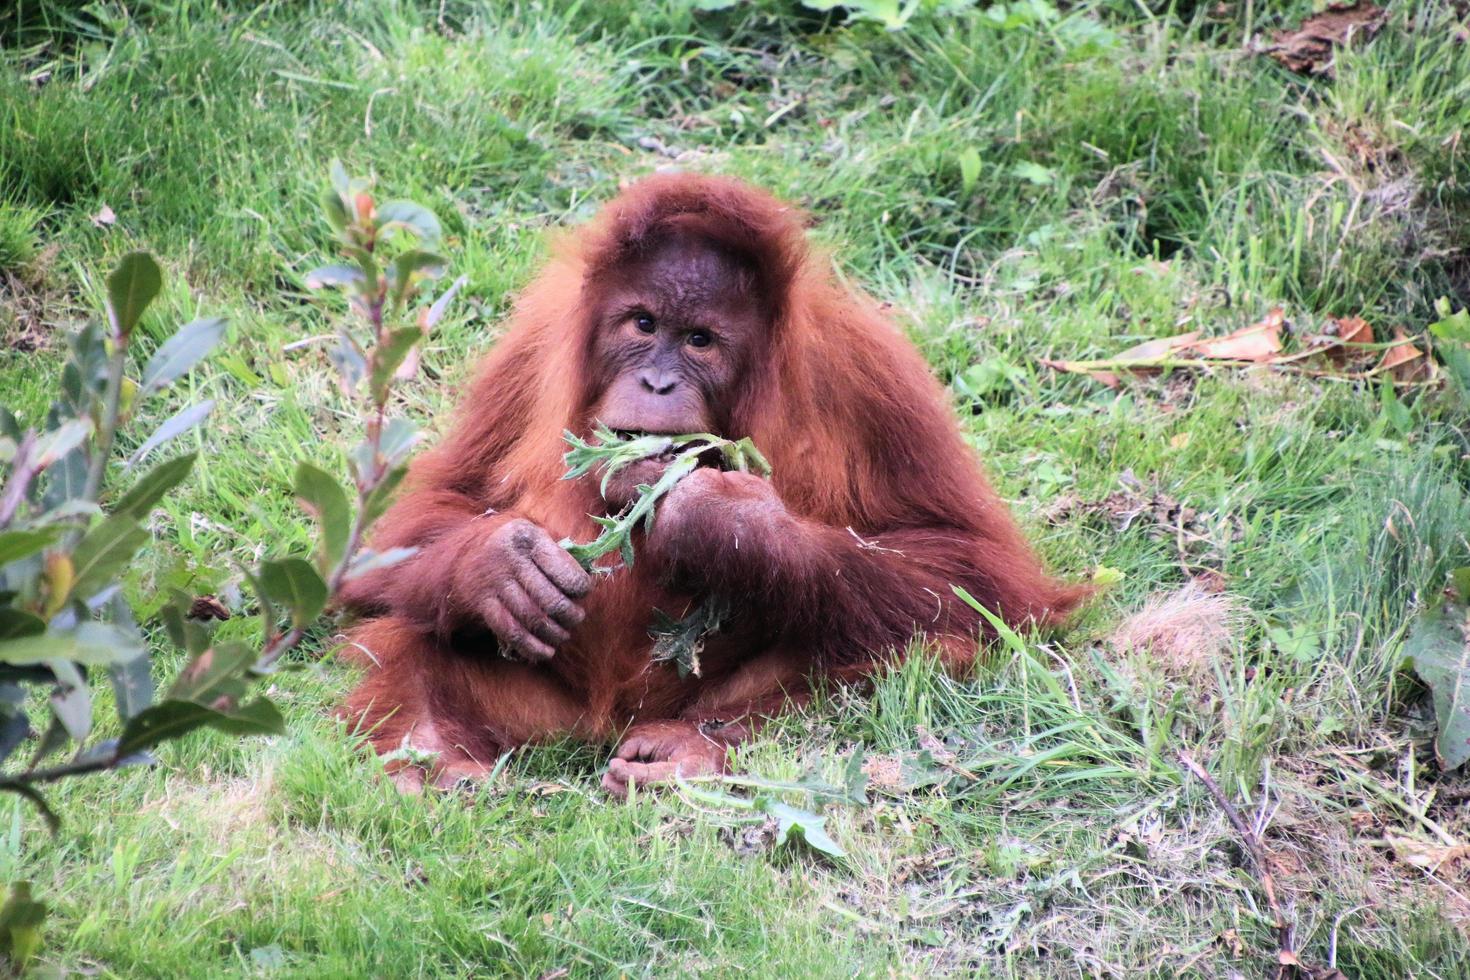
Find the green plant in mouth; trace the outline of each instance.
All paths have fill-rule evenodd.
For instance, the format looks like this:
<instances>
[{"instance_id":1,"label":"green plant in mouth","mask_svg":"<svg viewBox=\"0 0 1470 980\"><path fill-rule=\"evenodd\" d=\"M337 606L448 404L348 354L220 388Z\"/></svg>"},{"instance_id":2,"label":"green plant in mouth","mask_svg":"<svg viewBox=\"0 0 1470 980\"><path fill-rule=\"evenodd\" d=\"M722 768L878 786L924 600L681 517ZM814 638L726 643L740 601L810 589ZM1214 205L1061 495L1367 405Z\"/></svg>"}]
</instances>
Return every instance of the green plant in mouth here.
<instances>
[{"instance_id":1,"label":"green plant in mouth","mask_svg":"<svg viewBox=\"0 0 1470 980\"><path fill-rule=\"evenodd\" d=\"M617 551L623 564L631 567L635 560L630 536L641 520L646 533L653 525L655 504L707 458L723 468L770 477L769 463L749 438L732 440L706 433L678 435L623 435L600 423L592 431L596 442L589 442L568 431L563 435L570 448L564 456L568 469L562 479L577 479L598 468L603 473L599 489L605 498L610 480L625 467L643 460L669 456L669 463L655 484L639 484L636 499L615 516L593 518L602 530L594 541L579 545L566 538L559 543L589 571L607 574L618 566L595 566L596 560Z\"/></svg>"},{"instance_id":2,"label":"green plant in mouth","mask_svg":"<svg viewBox=\"0 0 1470 980\"><path fill-rule=\"evenodd\" d=\"M621 469L640 461L668 456L670 461L655 484L638 484L634 501L616 515L592 517L602 530L594 541L580 545L564 538L560 543L586 570L607 575L620 566L596 566L596 560L617 551L624 566L634 565L632 533L642 520L645 533L652 527L657 502L704 462L769 478L771 471L768 461L748 437L736 441L706 433L678 435L623 435L600 423L594 429L592 443L568 431L564 437L570 448L564 456L568 469L563 479L577 479L599 468L603 474L599 490L605 498L609 482ZM700 676L700 655L708 636L718 631L729 614L726 603L709 598L679 621L656 608L650 634L655 641L652 657L655 662L675 662L680 676Z\"/></svg>"}]
</instances>

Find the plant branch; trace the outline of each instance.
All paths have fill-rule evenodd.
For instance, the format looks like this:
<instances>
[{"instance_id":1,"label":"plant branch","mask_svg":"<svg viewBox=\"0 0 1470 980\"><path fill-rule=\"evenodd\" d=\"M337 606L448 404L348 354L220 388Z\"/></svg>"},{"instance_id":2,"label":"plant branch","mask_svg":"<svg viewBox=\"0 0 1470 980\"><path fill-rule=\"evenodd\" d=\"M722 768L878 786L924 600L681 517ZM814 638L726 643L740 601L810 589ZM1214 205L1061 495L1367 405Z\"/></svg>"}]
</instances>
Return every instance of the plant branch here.
<instances>
[{"instance_id":1,"label":"plant branch","mask_svg":"<svg viewBox=\"0 0 1470 980\"><path fill-rule=\"evenodd\" d=\"M35 431L27 431L18 445L12 465L11 474L0 497L0 527L8 527L25 496L37 472L31 457L36 441Z\"/></svg>"},{"instance_id":2,"label":"plant branch","mask_svg":"<svg viewBox=\"0 0 1470 980\"><path fill-rule=\"evenodd\" d=\"M120 400L127 354L127 339L123 336L114 336L115 348L109 359L107 382L102 413L85 484L83 499L94 502L99 496L115 437L119 418Z\"/></svg>"}]
</instances>

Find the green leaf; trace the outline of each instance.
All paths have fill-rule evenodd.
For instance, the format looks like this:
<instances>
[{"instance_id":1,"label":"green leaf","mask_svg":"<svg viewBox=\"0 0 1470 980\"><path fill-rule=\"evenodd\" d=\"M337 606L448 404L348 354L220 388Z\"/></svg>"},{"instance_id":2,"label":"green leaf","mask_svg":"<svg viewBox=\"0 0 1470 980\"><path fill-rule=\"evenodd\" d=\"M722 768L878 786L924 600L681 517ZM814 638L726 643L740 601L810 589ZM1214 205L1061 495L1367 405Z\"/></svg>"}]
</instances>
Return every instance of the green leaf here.
<instances>
[{"instance_id":1,"label":"green leaf","mask_svg":"<svg viewBox=\"0 0 1470 980\"><path fill-rule=\"evenodd\" d=\"M386 230L393 227L402 227L409 230L418 237L423 244L432 245L437 243L441 235L440 225L436 216L428 209L410 201L388 201L377 207L377 218L381 229Z\"/></svg>"},{"instance_id":2,"label":"green leaf","mask_svg":"<svg viewBox=\"0 0 1470 980\"><path fill-rule=\"evenodd\" d=\"M460 275L434 302L422 315L421 325L426 332L432 329L440 321L454 297L467 281L467 276Z\"/></svg>"},{"instance_id":3,"label":"green leaf","mask_svg":"<svg viewBox=\"0 0 1470 980\"><path fill-rule=\"evenodd\" d=\"M1022 161L1016 163L1011 170L1014 175L1034 185L1047 186L1055 183L1057 175L1055 171L1049 168L1031 161Z\"/></svg>"},{"instance_id":4,"label":"green leaf","mask_svg":"<svg viewBox=\"0 0 1470 980\"><path fill-rule=\"evenodd\" d=\"M47 905L32 899L30 882L18 882L12 887L5 903L0 909L0 948L17 976L23 975L29 962L42 945L42 927L47 915ZM55 816L42 804L43 809L53 821Z\"/></svg>"},{"instance_id":5,"label":"green leaf","mask_svg":"<svg viewBox=\"0 0 1470 980\"><path fill-rule=\"evenodd\" d=\"M1439 730L1435 747L1441 767L1446 771L1458 768L1470 760L1470 638L1467 634L1467 607L1447 602L1419 614L1403 649L1406 662L1431 690Z\"/></svg>"},{"instance_id":6,"label":"green leaf","mask_svg":"<svg viewBox=\"0 0 1470 980\"><path fill-rule=\"evenodd\" d=\"M38 469L46 469L82 445L94 429L90 417L66 420L61 425L39 437L36 442L32 459Z\"/></svg>"},{"instance_id":7,"label":"green leaf","mask_svg":"<svg viewBox=\"0 0 1470 980\"><path fill-rule=\"evenodd\" d=\"M23 797L32 803L41 813L51 833L55 834L61 825L58 817L38 790L29 785L11 780L0 780L0 791L14 793Z\"/></svg>"},{"instance_id":8,"label":"green leaf","mask_svg":"<svg viewBox=\"0 0 1470 980\"><path fill-rule=\"evenodd\" d=\"M350 176L339 159L333 158L329 164L329 177L332 189L344 199L350 199L353 195L354 188Z\"/></svg>"},{"instance_id":9,"label":"green leaf","mask_svg":"<svg viewBox=\"0 0 1470 980\"><path fill-rule=\"evenodd\" d=\"M192 470L197 454L189 453L159 464L143 475L113 507L113 513L129 515L141 521L148 516L154 506L172 489L184 480Z\"/></svg>"},{"instance_id":10,"label":"green leaf","mask_svg":"<svg viewBox=\"0 0 1470 980\"><path fill-rule=\"evenodd\" d=\"M1412 411L1398 398L1392 381L1386 380L1381 383L1380 398L1382 415L1390 427L1401 436L1407 436L1414 428Z\"/></svg>"},{"instance_id":11,"label":"green leaf","mask_svg":"<svg viewBox=\"0 0 1470 980\"><path fill-rule=\"evenodd\" d=\"M323 191L320 199L326 219L333 229L339 233L345 230L351 222L351 215L340 194L334 190L330 189Z\"/></svg>"},{"instance_id":12,"label":"green leaf","mask_svg":"<svg viewBox=\"0 0 1470 980\"><path fill-rule=\"evenodd\" d=\"M377 404L385 401L393 375L415 345L424 338L423 332L416 326L393 330L375 352L370 381L370 394Z\"/></svg>"},{"instance_id":13,"label":"green leaf","mask_svg":"<svg viewBox=\"0 0 1470 980\"><path fill-rule=\"evenodd\" d=\"M92 708L90 692L86 681L76 666L68 661L61 660L48 663L58 679L49 699L53 715L73 741L83 742L90 733L92 725Z\"/></svg>"},{"instance_id":14,"label":"green leaf","mask_svg":"<svg viewBox=\"0 0 1470 980\"><path fill-rule=\"evenodd\" d=\"M208 727L233 735L279 734L284 731L284 721L277 708L268 699L260 698L232 712L225 712L190 701L167 700L145 710L129 720L119 741L118 752L123 755L131 755L169 740L174 740L202 727Z\"/></svg>"},{"instance_id":15,"label":"green leaf","mask_svg":"<svg viewBox=\"0 0 1470 980\"><path fill-rule=\"evenodd\" d=\"M42 498L43 507L49 511L56 510L69 501L81 499L85 496L89 464L87 453L84 448L78 448L64 456L59 463L48 468L46 485Z\"/></svg>"},{"instance_id":16,"label":"green leaf","mask_svg":"<svg viewBox=\"0 0 1470 980\"><path fill-rule=\"evenodd\" d=\"M132 467L145 458L154 450L171 440L200 424L211 412L215 404L213 400L206 400L197 404L185 407L165 421L129 458L127 466Z\"/></svg>"},{"instance_id":17,"label":"green leaf","mask_svg":"<svg viewBox=\"0 0 1470 980\"><path fill-rule=\"evenodd\" d=\"M315 290L330 287L356 286L366 280L360 267L341 264L333 264L314 269L305 276L305 284L308 289Z\"/></svg>"},{"instance_id":18,"label":"green leaf","mask_svg":"<svg viewBox=\"0 0 1470 980\"><path fill-rule=\"evenodd\" d=\"M26 737L32 734L25 708L28 694L27 688L18 683L9 682L0 684L0 763L8 758Z\"/></svg>"},{"instance_id":19,"label":"green leaf","mask_svg":"<svg viewBox=\"0 0 1470 980\"><path fill-rule=\"evenodd\" d=\"M407 467L398 466L385 473L381 481L367 496L363 505L363 517L364 527L370 526L378 520L392 502L395 491L407 473Z\"/></svg>"},{"instance_id":20,"label":"green leaf","mask_svg":"<svg viewBox=\"0 0 1470 980\"><path fill-rule=\"evenodd\" d=\"M979 178L982 166L980 155L974 147L967 147L959 153L958 162L961 174L962 191L967 195L971 193Z\"/></svg>"},{"instance_id":21,"label":"green leaf","mask_svg":"<svg viewBox=\"0 0 1470 980\"><path fill-rule=\"evenodd\" d=\"M417 426L407 419L399 417L391 420L385 425L379 439L379 451L388 465L397 466L404 461L418 441L420 433Z\"/></svg>"},{"instance_id":22,"label":"green leaf","mask_svg":"<svg viewBox=\"0 0 1470 980\"><path fill-rule=\"evenodd\" d=\"M42 633L0 641L0 663L20 666L45 664L53 660L63 660L90 666L103 666L127 661L145 654L146 648L141 636L116 625L94 621L87 621L68 631L52 629Z\"/></svg>"},{"instance_id":23,"label":"green leaf","mask_svg":"<svg viewBox=\"0 0 1470 980\"><path fill-rule=\"evenodd\" d=\"M139 656L131 660L109 666L108 673L113 690L119 719L125 722L148 707L152 701L154 693L150 659L146 656Z\"/></svg>"},{"instance_id":24,"label":"green leaf","mask_svg":"<svg viewBox=\"0 0 1470 980\"><path fill-rule=\"evenodd\" d=\"M127 337L136 325L145 309L160 292L162 284L162 273L157 263L148 253L139 251L127 254L107 280L109 318L116 336Z\"/></svg>"},{"instance_id":25,"label":"green leaf","mask_svg":"<svg viewBox=\"0 0 1470 980\"><path fill-rule=\"evenodd\" d=\"M447 268L448 262L444 257L427 251L414 249L403 252L394 259L392 269L394 303L402 302L413 284L415 277L428 278L437 278L443 275Z\"/></svg>"},{"instance_id":26,"label":"green leaf","mask_svg":"<svg viewBox=\"0 0 1470 980\"><path fill-rule=\"evenodd\" d=\"M0 532L0 566L36 553L48 546L60 536L61 529L56 527L41 528Z\"/></svg>"},{"instance_id":27,"label":"green leaf","mask_svg":"<svg viewBox=\"0 0 1470 980\"><path fill-rule=\"evenodd\" d=\"M0 606L0 640L4 640L41 634L45 629L46 623L37 616L11 606Z\"/></svg>"},{"instance_id":28,"label":"green leaf","mask_svg":"<svg viewBox=\"0 0 1470 980\"><path fill-rule=\"evenodd\" d=\"M158 391L184 374L205 357L224 339L227 322L222 316L195 320L183 326L157 349L144 368L140 396Z\"/></svg>"},{"instance_id":29,"label":"green leaf","mask_svg":"<svg viewBox=\"0 0 1470 980\"><path fill-rule=\"evenodd\" d=\"M336 479L312 464L304 461L298 464L295 476L295 493L320 524L321 532L318 567L324 576L341 561L345 553L351 529L352 517L346 494Z\"/></svg>"},{"instance_id":30,"label":"green leaf","mask_svg":"<svg viewBox=\"0 0 1470 980\"><path fill-rule=\"evenodd\" d=\"M293 625L301 629L311 624L321 613L328 597L326 583L310 563L297 557L263 562L259 566L259 583L273 604L285 607L291 611Z\"/></svg>"},{"instance_id":31,"label":"green leaf","mask_svg":"<svg viewBox=\"0 0 1470 980\"><path fill-rule=\"evenodd\" d=\"M85 600L110 585L149 539L149 534L133 515L118 512L88 531L77 545L72 555L75 577L71 594Z\"/></svg>"},{"instance_id":32,"label":"green leaf","mask_svg":"<svg viewBox=\"0 0 1470 980\"><path fill-rule=\"evenodd\" d=\"M203 651L180 673L166 694L166 700L187 701L210 705L222 697L238 700L245 690L247 673L257 658L256 650L243 643L222 643Z\"/></svg>"},{"instance_id":33,"label":"green leaf","mask_svg":"<svg viewBox=\"0 0 1470 980\"><path fill-rule=\"evenodd\" d=\"M801 840L812 849L835 859L846 858L846 851L827 834L825 827L825 817L790 805L768 797L759 797L756 801L756 809L775 818L777 822L776 845L783 845L793 838Z\"/></svg>"},{"instance_id":34,"label":"green leaf","mask_svg":"<svg viewBox=\"0 0 1470 980\"><path fill-rule=\"evenodd\" d=\"M418 552L418 547L394 547L381 552L365 550L356 555L345 578L349 580L368 573L390 567L410 558Z\"/></svg>"},{"instance_id":35,"label":"green leaf","mask_svg":"<svg viewBox=\"0 0 1470 980\"><path fill-rule=\"evenodd\" d=\"M1470 566L1462 566L1454 569L1450 572L1450 581L1459 602L1463 604L1470 603Z\"/></svg>"}]
</instances>

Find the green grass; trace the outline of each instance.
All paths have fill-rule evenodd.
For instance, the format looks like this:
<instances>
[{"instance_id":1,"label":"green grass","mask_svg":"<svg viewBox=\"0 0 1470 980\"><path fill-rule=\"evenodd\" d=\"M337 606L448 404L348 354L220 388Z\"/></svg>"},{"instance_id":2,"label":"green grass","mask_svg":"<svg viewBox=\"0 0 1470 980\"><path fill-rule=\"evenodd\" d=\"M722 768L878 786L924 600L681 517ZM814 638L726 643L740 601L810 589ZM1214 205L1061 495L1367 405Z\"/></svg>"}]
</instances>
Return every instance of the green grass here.
<instances>
[{"instance_id":1,"label":"green grass","mask_svg":"<svg viewBox=\"0 0 1470 980\"><path fill-rule=\"evenodd\" d=\"M666 797L616 805L596 790L605 749L567 744L516 753L499 780L470 797L399 798L330 713L353 678L330 654L274 681L290 734L270 741L198 737L165 752L162 766L59 786L57 838L26 805L0 800L0 880L30 879L52 908L45 962L119 977L278 973L291 976L572 975L1259 975L1276 950L1263 898L1236 836L1199 784L1181 776L1176 752L1188 749L1260 825L1305 956L1358 977L1461 976L1470 970L1470 896L1461 867L1431 875L1396 860L1380 841L1436 824L1464 842L1470 817L1427 794L1467 791L1433 767L1423 692L1399 670L1399 647L1416 611L1470 555L1470 418L1449 393L1410 394L1407 429L1384 416L1376 389L1336 379L1223 371L1109 389L1040 367L1037 358L1106 356L1148 337L1243 327L1279 304L1306 333L1343 314L1422 333L1438 295L1470 304L1470 168L1461 136L1470 123L1470 46L1455 40L1451 3L1401 3L1373 43L1340 56L1335 79L1305 80L1246 50L1246 36L1297 22L1310 2L1214 19L1215 4L1087 2L1060 25L1002 30L977 15L922 16L894 35L769 0L704 14L683 3L152 1L98 5L22 0L0 18L0 381L8 406L34 416L45 409L63 331L99 307L103 274L127 250L150 248L170 272L164 297L141 327L151 342L195 314L229 314L233 340L178 396L219 400L194 478L154 515L155 541L130 581L138 597L170 584L205 592L227 586L231 560L305 550L309 533L288 492L297 458L338 469L353 426L317 336L330 326L299 281L328 244L313 203L331 157L440 213L467 298L436 334L404 409L437 431L475 355L494 343L496 319L545 253L545 229L584 218L625 179L667 164L745 176L809 208L845 275L891 303L955 397L972 440L1054 566L1077 576L1103 565L1127 574L1066 636L997 650L985 672L954 680L918 657L866 693L839 691L740 750L741 768L768 778L838 777L852 749L922 779L829 811L829 829L853 856L839 864L765 846L727 811ZM1245 613L1224 651L1183 672L1107 642L1118 621L1202 569L1218 570ZM1080 505L1047 522L1054 500L1099 501L1133 481L1196 512L1187 538L1141 517L1125 529Z\"/></svg>"}]
</instances>

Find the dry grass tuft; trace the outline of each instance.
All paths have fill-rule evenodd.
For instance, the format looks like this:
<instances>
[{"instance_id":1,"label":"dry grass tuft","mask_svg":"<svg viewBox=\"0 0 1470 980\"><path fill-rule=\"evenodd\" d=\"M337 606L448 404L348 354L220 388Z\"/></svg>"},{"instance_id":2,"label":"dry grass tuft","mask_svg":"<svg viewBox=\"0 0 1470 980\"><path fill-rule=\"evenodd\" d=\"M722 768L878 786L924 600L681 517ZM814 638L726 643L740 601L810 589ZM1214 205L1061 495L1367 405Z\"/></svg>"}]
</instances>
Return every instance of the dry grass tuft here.
<instances>
[{"instance_id":1,"label":"dry grass tuft","mask_svg":"<svg viewBox=\"0 0 1470 980\"><path fill-rule=\"evenodd\" d=\"M1244 620L1244 609L1231 594L1209 592L1197 582L1191 582L1177 590L1150 598L1143 607L1120 623L1108 638L1108 645L1119 654L1145 654L1162 667L1167 674L1178 679L1196 678L1208 673L1212 663L1228 655Z\"/></svg>"}]
</instances>

